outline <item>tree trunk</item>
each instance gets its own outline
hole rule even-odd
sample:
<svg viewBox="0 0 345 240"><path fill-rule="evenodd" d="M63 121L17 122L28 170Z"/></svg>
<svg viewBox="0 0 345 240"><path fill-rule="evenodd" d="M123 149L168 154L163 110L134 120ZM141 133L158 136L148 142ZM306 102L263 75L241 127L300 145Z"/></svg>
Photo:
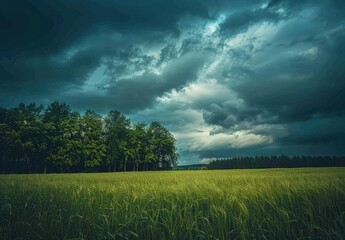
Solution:
<svg viewBox="0 0 345 240"><path fill-rule="evenodd" d="M47 165L45 163L44 166L43 173L46 174L47 172Z"/></svg>
<svg viewBox="0 0 345 240"><path fill-rule="evenodd" d="M124 166L124 172L126 172L127 163L125 161Z"/></svg>

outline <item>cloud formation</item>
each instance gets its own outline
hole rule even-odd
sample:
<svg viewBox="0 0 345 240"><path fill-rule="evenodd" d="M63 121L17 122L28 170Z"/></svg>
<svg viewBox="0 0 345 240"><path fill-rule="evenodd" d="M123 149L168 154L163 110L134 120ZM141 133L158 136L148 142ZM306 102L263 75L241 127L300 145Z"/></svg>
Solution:
<svg viewBox="0 0 345 240"><path fill-rule="evenodd" d="M328 154L337 155L344 154L345 112L345 51L343 47L345 40L345 3L341 0L319 1L301 0L225 1L159 1L133 1L107 0L100 2L92 0L60 1L5 0L0 10L0 106L11 107L22 101L44 103L55 100L66 101L74 110L83 111L90 108L102 113L116 108L138 121L160 121L171 129L177 138L181 156L181 163L194 163L217 157L263 154Z"/></svg>

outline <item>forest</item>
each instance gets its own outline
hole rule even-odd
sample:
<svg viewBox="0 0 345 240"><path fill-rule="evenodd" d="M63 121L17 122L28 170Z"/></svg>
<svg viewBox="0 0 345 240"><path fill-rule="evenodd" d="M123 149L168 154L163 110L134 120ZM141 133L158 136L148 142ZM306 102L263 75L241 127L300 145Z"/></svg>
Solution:
<svg viewBox="0 0 345 240"><path fill-rule="evenodd" d="M345 166L345 156L295 156L279 155L281 156L266 156L244 157L239 157L219 159L212 161L207 165L208 169L245 169L268 168L287 168L310 167L336 167Z"/></svg>
<svg viewBox="0 0 345 240"><path fill-rule="evenodd" d="M149 125L142 123L133 123L120 112L115 110L111 111L106 115L102 116L91 110L87 110L83 115L72 111L70 106L65 103L53 102L46 107L32 103L27 105L23 103L10 109L0 108L0 173L44 173L67 172L94 172L117 171L140 171L160 169L170 169L178 163L178 156L175 145L176 140L166 127L157 122L153 122Z"/></svg>

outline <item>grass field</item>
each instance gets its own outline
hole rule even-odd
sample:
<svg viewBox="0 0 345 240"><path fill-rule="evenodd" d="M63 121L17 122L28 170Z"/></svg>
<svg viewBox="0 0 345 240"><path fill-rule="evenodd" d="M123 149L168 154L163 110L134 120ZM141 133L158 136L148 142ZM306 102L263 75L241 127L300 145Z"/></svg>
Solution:
<svg viewBox="0 0 345 240"><path fill-rule="evenodd" d="M195 171L145 172L82 174L20 175L0 175L0 239L319 239L345 239L345 168L302 168L297 169Z"/></svg>

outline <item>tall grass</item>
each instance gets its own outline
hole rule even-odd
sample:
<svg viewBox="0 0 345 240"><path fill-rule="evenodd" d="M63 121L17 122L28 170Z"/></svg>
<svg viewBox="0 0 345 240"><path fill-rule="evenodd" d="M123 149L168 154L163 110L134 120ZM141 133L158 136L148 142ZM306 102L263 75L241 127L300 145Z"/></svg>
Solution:
<svg viewBox="0 0 345 240"><path fill-rule="evenodd" d="M86 174L36 175L0 175L0 239L211 239L345 239L345 168L303 169L237 170L211 171L150 172Z"/></svg>

